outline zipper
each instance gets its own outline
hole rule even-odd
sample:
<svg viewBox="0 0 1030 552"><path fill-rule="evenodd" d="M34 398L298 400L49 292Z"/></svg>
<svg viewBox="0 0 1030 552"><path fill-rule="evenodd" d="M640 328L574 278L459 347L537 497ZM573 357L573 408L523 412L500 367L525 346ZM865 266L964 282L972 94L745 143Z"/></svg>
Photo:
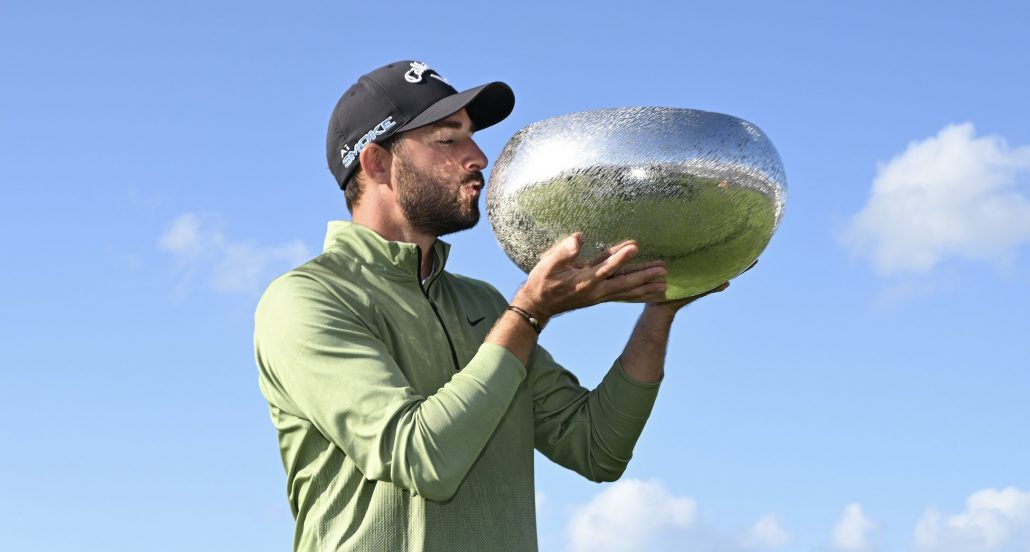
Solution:
<svg viewBox="0 0 1030 552"><path fill-rule="evenodd" d="M455 371L460 371L460 367L455 348L451 337L444 322L436 304L430 297L428 288L423 285L420 271L421 267L422 252L420 247L416 246L417 257L416 274L416 280L424 296L430 305L436 317L442 328L448 343Z"/></svg>

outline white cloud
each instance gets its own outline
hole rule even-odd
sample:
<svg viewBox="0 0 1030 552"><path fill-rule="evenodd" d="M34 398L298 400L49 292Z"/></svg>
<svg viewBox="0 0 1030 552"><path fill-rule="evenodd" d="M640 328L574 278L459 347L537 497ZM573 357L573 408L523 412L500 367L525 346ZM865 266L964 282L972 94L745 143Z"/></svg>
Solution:
<svg viewBox="0 0 1030 552"><path fill-rule="evenodd" d="M784 546L789 540L789 534L782 526L781 521L777 515L767 514L761 518L750 528L743 541L744 548L755 549L778 548Z"/></svg>
<svg viewBox="0 0 1030 552"><path fill-rule="evenodd" d="M305 245L299 239L277 245L265 246L249 241L231 241L218 228L217 217L186 213L177 217L159 239L159 247L175 256L183 273L183 285L201 271L208 273L207 279L210 286L216 290L226 292L248 292L257 291L274 275L274 271L286 270L307 260L310 256Z"/></svg>
<svg viewBox="0 0 1030 552"><path fill-rule="evenodd" d="M861 552L874 550L873 539L879 528L877 524L865 516L859 503L853 503L846 506L840 518L832 529L830 549L842 552Z"/></svg>
<svg viewBox="0 0 1030 552"><path fill-rule="evenodd" d="M977 260L1003 264L1011 260L1020 246L1030 242L1030 202L1026 194L1026 185L1030 178L1030 146L1010 148L1002 137L994 136L976 137L972 123L945 126L936 136L909 144L906 150L878 169L868 203L853 218L842 236L842 241L860 255L869 259L878 273L884 275L928 273L943 261L950 259Z"/></svg>
<svg viewBox="0 0 1030 552"><path fill-rule="evenodd" d="M568 527L572 551L590 551L595 552L610 551L645 550L658 533L671 528L690 528L697 520L697 505L692 499L672 496L660 482L628 479L615 483L600 493L588 504L573 514Z"/></svg>
<svg viewBox="0 0 1030 552"><path fill-rule="evenodd" d="M782 528L779 518L773 515L765 515L746 531L733 533L721 531L701 519L696 501L688 497L676 496L669 492L661 482L628 479L614 483L572 514L567 530L570 550L574 552L636 552L696 549L717 552L740 552L781 547L789 541L789 534Z"/></svg>
<svg viewBox="0 0 1030 552"><path fill-rule="evenodd" d="M209 217L203 221L199 215L192 213L188 213L178 216L158 241L161 248L174 254L183 262L196 262L225 246L225 238L222 233L211 228L216 222Z"/></svg>
<svg viewBox="0 0 1030 552"><path fill-rule="evenodd" d="M1030 493L1013 487L1001 490L985 489L968 496L965 511L952 515L946 515L930 508L917 523L914 535L914 547L921 552L989 552L1005 550L1030 550Z"/></svg>

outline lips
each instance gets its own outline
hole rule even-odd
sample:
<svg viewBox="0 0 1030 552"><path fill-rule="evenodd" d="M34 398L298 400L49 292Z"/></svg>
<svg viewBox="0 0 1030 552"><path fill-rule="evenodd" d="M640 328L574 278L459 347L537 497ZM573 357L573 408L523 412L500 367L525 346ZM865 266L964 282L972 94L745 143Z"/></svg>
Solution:
<svg viewBox="0 0 1030 552"><path fill-rule="evenodd" d="M467 185L471 184L474 189L478 191L484 187L485 181L484 177L480 171L474 171L466 176L460 181L461 185Z"/></svg>
<svg viewBox="0 0 1030 552"><path fill-rule="evenodd" d="M466 179L462 181L462 187L469 190L474 194L478 194L482 190L484 186L484 181L480 178L476 178L474 177L470 179Z"/></svg>

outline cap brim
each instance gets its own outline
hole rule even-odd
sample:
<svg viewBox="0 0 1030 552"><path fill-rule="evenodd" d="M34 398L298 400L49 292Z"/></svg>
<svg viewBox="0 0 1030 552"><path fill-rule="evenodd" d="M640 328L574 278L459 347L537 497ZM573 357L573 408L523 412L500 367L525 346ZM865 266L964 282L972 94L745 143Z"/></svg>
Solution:
<svg viewBox="0 0 1030 552"><path fill-rule="evenodd" d="M402 132L415 129L441 120L457 112L463 108L467 110L476 130L480 130L496 124L506 118L512 111L514 107L514 94L510 87L502 82L492 82L444 98L431 105L408 123L399 128L396 132Z"/></svg>

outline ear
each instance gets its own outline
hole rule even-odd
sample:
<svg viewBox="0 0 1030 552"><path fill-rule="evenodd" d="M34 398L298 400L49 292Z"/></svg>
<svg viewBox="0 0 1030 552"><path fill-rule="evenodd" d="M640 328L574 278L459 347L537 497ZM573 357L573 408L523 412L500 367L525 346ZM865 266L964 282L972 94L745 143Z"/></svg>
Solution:
<svg viewBox="0 0 1030 552"><path fill-rule="evenodd" d="M369 181L381 184L388 184L390 181L390 171L392 154L385 148L377 144L372 143L364 147L359 155L359 160L362 170Z"/></svg>

